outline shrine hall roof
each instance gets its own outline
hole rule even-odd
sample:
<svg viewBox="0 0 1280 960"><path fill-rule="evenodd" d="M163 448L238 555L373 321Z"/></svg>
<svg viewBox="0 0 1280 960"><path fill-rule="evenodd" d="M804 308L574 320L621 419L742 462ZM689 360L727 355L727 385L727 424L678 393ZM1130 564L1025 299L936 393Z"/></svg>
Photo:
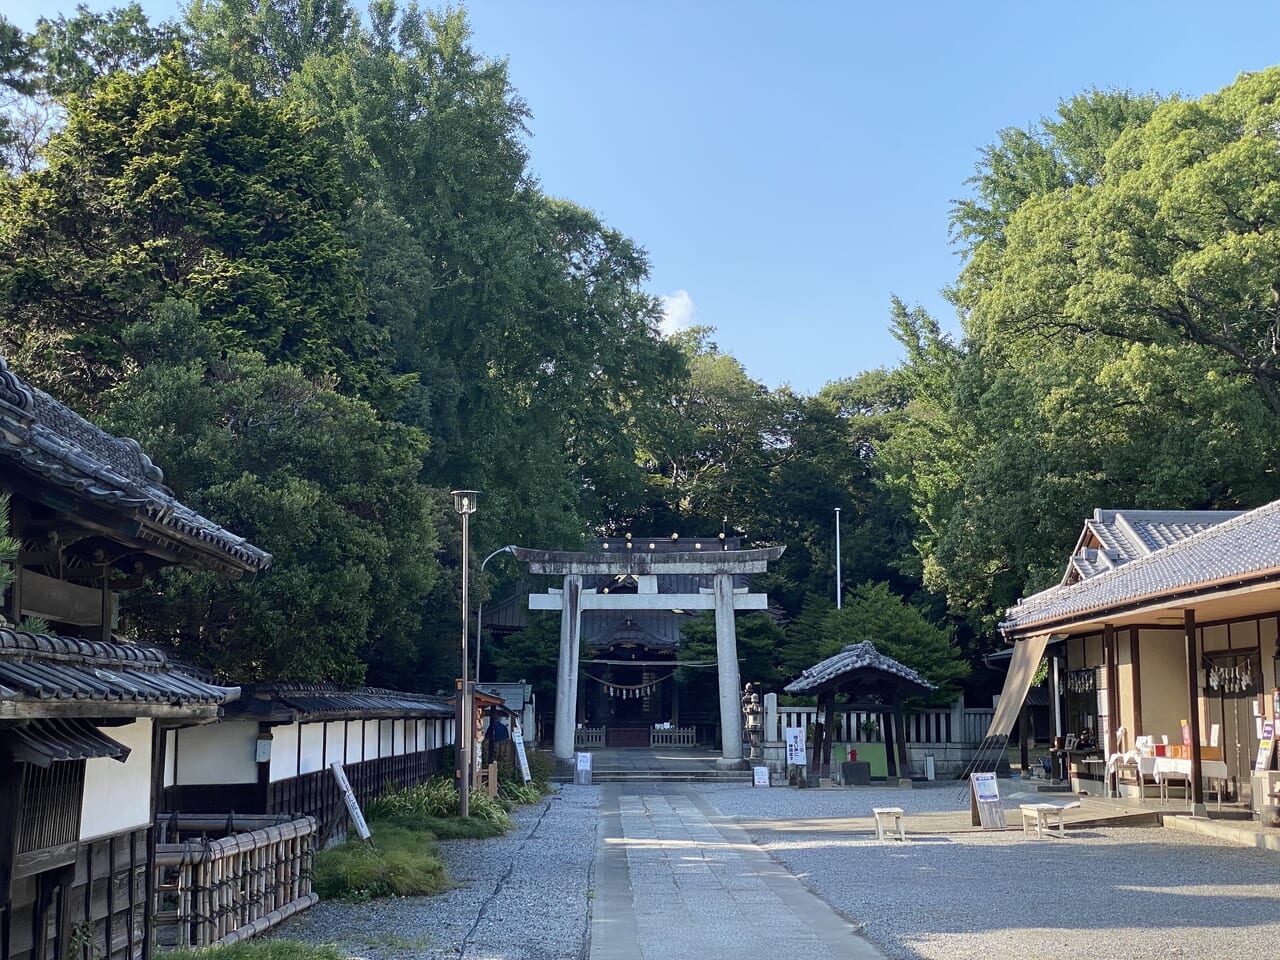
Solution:
<svg viewBox="0 0 1280 960"><path fill-rule="evenodd" d="M884 674L905 685L914 685L926 690L935 689L934 685L923 679L915 670L877 651L873 643L868 641L845 646L840 652L804 670L798 678L785 687L785 692L793 694L807 694L838 683L843 680L853 680L858 673Z"/></svg>

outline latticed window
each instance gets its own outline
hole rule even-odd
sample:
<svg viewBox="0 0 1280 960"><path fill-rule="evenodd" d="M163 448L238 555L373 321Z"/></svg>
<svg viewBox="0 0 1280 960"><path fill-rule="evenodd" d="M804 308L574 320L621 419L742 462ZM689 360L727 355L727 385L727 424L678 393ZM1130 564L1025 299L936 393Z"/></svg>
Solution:
<svg viewBox="0 0 1280 960"><path fill-rule="evenodd" d="M84 760L56 762L44 767L23 763L16 766L22 771L14 852L19 856L76 842L79 837L80 821L86 764Z"/></svg>

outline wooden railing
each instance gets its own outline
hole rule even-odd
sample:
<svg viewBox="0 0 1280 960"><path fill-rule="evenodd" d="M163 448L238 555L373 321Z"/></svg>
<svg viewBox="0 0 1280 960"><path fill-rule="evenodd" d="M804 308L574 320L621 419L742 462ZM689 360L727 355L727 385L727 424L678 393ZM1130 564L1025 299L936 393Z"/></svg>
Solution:
<svg viewBox="0 0 1280 960"><path fill-rule="evenodd" d="M153 915L159 942L165 946L194 947L229 944L256 935L315 903L318 898L311 888L313 848L317 825L313 816L281 823L271 816L246 816L227 818L176 815L159 822L154 867L156 873ZM208 837L219 832L228 834L214 840Z"/></svg>
<svg viewBox="0 0 1280 960"><path fill-rule="evenodd" d="M585 726L575 729L575 746L594 746L603 747L605 743L605 730L604 726L592 727Z"/></svg>
<svg viewBox="0 0 1280 960"><path fill-rule="evenodd" d="M694 746L696 742L696 727L676 727L663 729L651 729L650 740L651 747L666 746Z"/></svg>
<svg viewBox="0 0 1280 960"><path fill-rule="evenodd" d="M905 715L906 741L909 745L976 745L982 742L994 713L992 708L961 708L953 709L931 709ZM835 713L833 739L840 743L883 742L887 724L892 722L892 714L869 711L841 711ZM771 733L774 739L781 741L785 727L808 727L817 719L817 709L813 707L778 707L778 730Z"/></svg>

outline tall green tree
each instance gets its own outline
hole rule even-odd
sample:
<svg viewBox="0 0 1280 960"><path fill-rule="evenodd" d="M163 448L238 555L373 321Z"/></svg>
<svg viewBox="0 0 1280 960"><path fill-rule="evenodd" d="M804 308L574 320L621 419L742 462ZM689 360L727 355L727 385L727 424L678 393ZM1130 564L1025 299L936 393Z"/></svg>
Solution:
<svg viewBox="0 0 1280 960"><path fill-rule="evenodd" d="M0 311L6 319L0 345L10 357L35 370L64 398L90 401L131 369L122 331L167 297L180 296L200 306L202 319L227 349L253 349L270 359L296 363L312 375L337 375L347 390L367 387L378 379L377 355L385 337L367 322L353 251L341 232L349 196L329 151L283 108L254 101L241 86L204 81L171 55L141 74L114 73L91 98L69 100L67 128L53 139L46 168L0 185Z"/></svg>
<svg viewBox="0 0 1280 960"><path fill-rule="evenodd" d="M418 430L381 419L367 403L341 395L288 364L268 364L260 354L221 348L190 304L170 302L124 332L127 347L145 361L135 375L110 391L108 428L137 439L166 471L166 481L184 501L273 554L273 567L253 580L236 582L211 574L167 569L147 589L129 597L126 613L141 637L176 648L184 657L235 678L361 681L368 662L411 662L421 642L423 602L438 576L437 520L447 496L419 482L420 463L428 440Z"/></svg>

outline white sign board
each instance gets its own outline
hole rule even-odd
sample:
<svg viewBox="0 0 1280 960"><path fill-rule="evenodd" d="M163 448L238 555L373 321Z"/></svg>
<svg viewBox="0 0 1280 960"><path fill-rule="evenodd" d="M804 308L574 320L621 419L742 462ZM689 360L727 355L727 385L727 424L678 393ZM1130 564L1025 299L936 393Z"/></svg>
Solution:
<svg viewBox="0 0 1280 960"><path fill-rule="evenodd" d="M576 764L574 783L581 785L590 785L592 781L592 754L589 752L579 752L575 754Z"/></svg>
<svg viewBox="0 0 1280 960"><path fill-rule="evenodd" d="M804 727L787 727L784 733L788 765L807 766L807 758Z"/></svg>
<svg viewBox="0 0 1280 960"><path fill-rule="evenodd" d="M769 768L766 766L755 766L753 769L753 786L758 787L770 787L770 779Z"/></svg>
<svg viewBox="0 0 1280 960"><path fill-rule="evenodd" d="M526 784L532 780L525 747L522 734L518 727L513 729L511 736L515 746L523 780Z"/></svg>
<svg viewBox="0 0 1280 960"><path fill-rule="evenodd" d="M995 772L971 773L972 811L977 817L973 824L979 824L985 829L1005 829L1006 822L1002 805L1001 807Z"/></svg>
<svg viewBox="0 0 1280 960"><path fill-rule="evenodd" d="M998 785L995 773L973 773L971 777L976 797L979 802L999 801Z"/></svg>
<svg viewBox="0 0 1280 960"><path fill-rule="evenodd" d="M360 837L368 842L372 838L364 817L344 770L342 763L335 761L330 765L352 820Z"/></svg>

